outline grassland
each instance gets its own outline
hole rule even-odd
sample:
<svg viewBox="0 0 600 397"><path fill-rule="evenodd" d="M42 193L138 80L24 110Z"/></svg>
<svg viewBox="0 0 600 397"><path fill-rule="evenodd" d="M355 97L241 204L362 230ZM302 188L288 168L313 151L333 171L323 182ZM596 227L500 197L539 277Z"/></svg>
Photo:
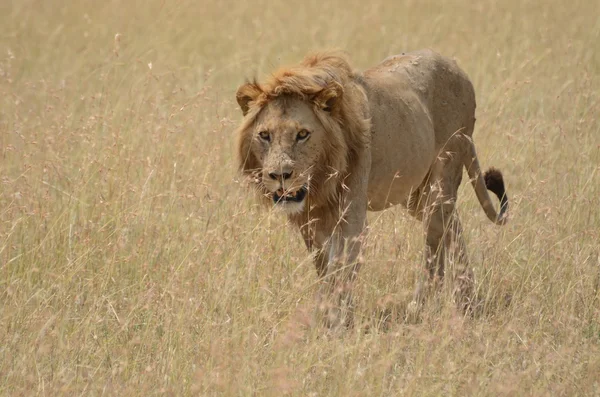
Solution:
<svg viewBox="0 0 600 397"><path fill-rule="evenodd" d="M0 395L219 395L293 396L490 395L600 395L600 4L592 1L404 1L263 1L243 2L145 1L0 1ZM279 216L261 210L238 180L233 159L233 132L241 116L234 99L235 90L245 77L262 76L276 66L298 61L308 51L330 47L347 50L357 68L365 68L394 53L428 47L455 58L473 80L478 98L478 124L474 136L482 165L502 168L512 201L510 225L495 227L484 216L469 185L461 188L459 207L484 309L474 319L459 316L443 292L427 305L419 322L407 322L399 315L382 324L378 312L406 301L421 263L422 238L419 225L400 208L372 215L366 259L356 290L358 327L333 338L311 320L316 274L298 235Z"/></svg>

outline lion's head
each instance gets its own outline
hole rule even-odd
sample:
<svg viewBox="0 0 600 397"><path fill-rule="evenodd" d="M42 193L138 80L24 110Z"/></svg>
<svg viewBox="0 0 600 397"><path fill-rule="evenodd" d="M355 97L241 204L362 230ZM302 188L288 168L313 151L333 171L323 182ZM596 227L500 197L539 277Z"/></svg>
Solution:
<svg viewBox="0 0 600 397"><path fill-rule="evenodd" d="M366 96L356 80L346 59L338 54L326 53L308 57L297 67L283 69L277 72L265 84L247 83L238 88L236 96L245 118L238 130L238 160L241 171L252 178L265 198L281 207L289 214L302 212L308 202L313 206L320 206L335 200L342 185L343 178L351 171L353 159L360 148L367 144L369 137L369 123Z"/></svg>

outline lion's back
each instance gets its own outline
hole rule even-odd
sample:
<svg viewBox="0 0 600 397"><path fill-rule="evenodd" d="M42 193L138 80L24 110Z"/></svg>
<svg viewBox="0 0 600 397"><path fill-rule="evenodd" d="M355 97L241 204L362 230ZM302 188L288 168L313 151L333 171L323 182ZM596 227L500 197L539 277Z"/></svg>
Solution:
<svg viewBox="0 0 600 397"><path fill-rule="evenodd" d="M447 141L456 131L460 130L468 135L472 133L473 126L475 119L475 109L476 105L473 85L466 74L457 64L454 60L443 56L429 49L425 49L392 56L387 58L378 65L365 71L364 75L372 81L379 80L390 89L390 81L401 91L406 91L419 96L429 112L435 130L437 146L444 145Z"/></svg>

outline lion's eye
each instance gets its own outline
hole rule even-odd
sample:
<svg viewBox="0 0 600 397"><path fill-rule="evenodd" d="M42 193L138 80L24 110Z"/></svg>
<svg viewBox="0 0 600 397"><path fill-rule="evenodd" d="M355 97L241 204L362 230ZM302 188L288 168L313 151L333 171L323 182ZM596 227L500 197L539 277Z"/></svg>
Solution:
<svg viewBox="0 0 600 397"><path fill-rule="evenodd" d="M310 136L310 132L304 129L303 129L298 132L297 137L296 136L297 141L301 141L305 140Z"/></svg>
<svg viewBox="0 0 600 397"><path fill-rule="evenodd" d="M270 134L268 131L262 131L258 134L261 139L267 142L270 142L271 139Z"/></svg>

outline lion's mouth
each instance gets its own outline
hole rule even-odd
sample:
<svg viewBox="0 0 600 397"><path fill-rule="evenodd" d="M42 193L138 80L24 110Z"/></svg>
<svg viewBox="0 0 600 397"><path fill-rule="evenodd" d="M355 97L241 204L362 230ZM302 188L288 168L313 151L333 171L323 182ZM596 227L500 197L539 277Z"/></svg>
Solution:
<svg viewBox="0 0 600 397"><path fill-rule="evenodd" d="M306 186L302 186L300 189L293 191L287 190L289 191L284 191L282 188L273 193L273 200L275 204L282 203L298 203L302 202L305 198L307 193L307 189Z"/></svg>

